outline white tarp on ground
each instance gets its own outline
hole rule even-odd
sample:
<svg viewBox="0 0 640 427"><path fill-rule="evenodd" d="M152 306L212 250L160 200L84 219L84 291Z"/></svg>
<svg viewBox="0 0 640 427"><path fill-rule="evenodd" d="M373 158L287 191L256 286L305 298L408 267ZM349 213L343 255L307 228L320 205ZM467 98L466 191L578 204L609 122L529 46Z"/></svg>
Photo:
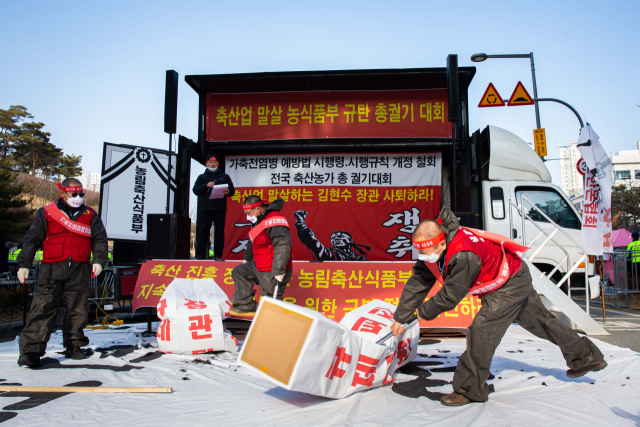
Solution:
<svg viewBox="0 0 640 427"><path fill-rule="evenodd" d="M228 311L231 305L226 295L213 279L176 279L172 281L163 294L157 306L157 312L161 322L157 332L159 350L164 353L195 354L224 350L234 352L238 349L237 340L224 327L222 321L228 317Z"/></svg>
<svg viewBox="0 0 640 427"><path fill-rule="evenodd" d="M398 383L355 394L343 400L334 400L282 389L235 364L237 353L190 356L158 353L155 337L140 337L147 325L136 325L127 329L87 331L91 348L102 349L86 360L74 361L62 357L61 333L53 334L41 369L31 370L17 366L18 348L15 342L0 343L0 382L34 386L59 386L91 381L96 385L124 387L160 386L174 388L172 394L95 394L43 395L8 393L0 394L0 426L110 426L116 424L142 426L175 425L201 426L222 425L258 426L309 425L319 426L360 425L508 426L633 426L640 424L640 356L632 351L594 340L602 350L609 364L605 370L572 381L566 377L564 361L557 347L528 333L518 326L512 324L497 350L491 370L495 390L488 403L452 408L442 406L438 400L442 393L450 393L453 370L465 346L465 339L426 340L419 346L417 359L399 370Z"/></svg>

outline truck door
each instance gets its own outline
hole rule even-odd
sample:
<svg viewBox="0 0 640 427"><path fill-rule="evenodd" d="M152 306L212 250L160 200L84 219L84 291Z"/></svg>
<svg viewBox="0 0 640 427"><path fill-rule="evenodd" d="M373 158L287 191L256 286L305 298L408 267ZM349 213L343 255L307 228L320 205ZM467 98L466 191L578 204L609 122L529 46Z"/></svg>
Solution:
<svg viewBox="0 0 640 427"><path fill-rule="evenodd" d="M512 189L511 193L519 206L522 206L522 200L523 196L557 224L576 241L580 242L580 235L581 223L574 207L561 191L557 190L554 186L541 184L531 185L516 184L512 183ZM533 254L544 241L547 236L540 236L532 246L533 241L540 232L536 225L543 229L549 234L556 228L528 203L524 203L529 216L537 225L525 220L525 229L522 231L522 218L517 210L513 208L513 227L519 235L516 241L532 248L530 253ZM562 261L566 254L563 250L550 241L535 258L533 263L548 271L561 262L559 272L567 272L567 261ZM568 238L558 231L553 238L567 251L569 258L569 269L582 255L581 250ZM577 271L585 271L581 269Z"/></svg>

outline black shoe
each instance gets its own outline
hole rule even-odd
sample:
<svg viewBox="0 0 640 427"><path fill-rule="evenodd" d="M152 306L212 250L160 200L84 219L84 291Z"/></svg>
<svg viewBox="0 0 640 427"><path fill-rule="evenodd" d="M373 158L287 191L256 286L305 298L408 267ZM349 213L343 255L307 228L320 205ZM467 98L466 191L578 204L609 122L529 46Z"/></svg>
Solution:
<svg viewBox="0 0 640 427"><path fill-rule="evenodd" d="M21 366L25 366L31 368L39 367L40 365L40 357L38 354L32 353L26 353L22 355L19 358L17 363Z"/></svg>
<svg viewBox="0 0 640 427"><path fill-rule="evenodd" d="M472 402L463 395L454 392L450 394L445 396L440 399L442 404L446 406L461 406L472 403Z"/></svg>
<svg viewBox="0 0 640 427"><path fill-rule="evenodd" d="M71 358L75 360L82 360L87 358L87 356L83 350L79 347L70 346L68 347L67 347L64 354L66 359L67 358Z"/></svg>
<svg viewBox="0 0 640 427"><path fill-rule="evenodd" d="M600 362L590 365L577 369L569 369L566 373L569 378L577 378L582 376L590 372L595 372L599 371L603 369L607 366L607 362L604 360L600 361Z"/></svg>

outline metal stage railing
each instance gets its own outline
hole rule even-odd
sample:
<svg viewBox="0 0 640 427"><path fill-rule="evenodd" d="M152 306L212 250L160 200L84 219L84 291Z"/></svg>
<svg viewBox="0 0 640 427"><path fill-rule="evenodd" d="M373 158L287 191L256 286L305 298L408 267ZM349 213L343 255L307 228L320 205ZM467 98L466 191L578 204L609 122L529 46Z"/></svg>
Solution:
<svg viewBox="0 0 640 427"><path fill-rule="evenodd" d="M584 288L580 287L574 288L574 290L585 290L585 300L589 302L588 269L588 265L589 261L585 249L574 239L539 208L535 205L522 194L520 206L511 199L509 199L509 229L513 230L512 208L515 208L522 218L522 233L524 246L531 246L543 236L547 237L533 254L529 255L526 252L523 256L533 263L534 259L549 242L553 243L564 252L565 256L555 267L553 270L546 274L543 272L540 278L544 277L551 278L565 261L567 264L566 272L556 285L560 287L567 281L567 294L571 298L571 282L570 277L583 261L585 266L584 271ZM577 261L573 262L569 253L554 237L559 231L579 248L582 255ZM554 228L552 232L547 232L530 217L525 207L525 202L534 210L551 224ZM528 221L536 227L539 231L538 235L528 244L526 237L526 221ZM586 312L590 315L590 304L586 304Z"/></svg>

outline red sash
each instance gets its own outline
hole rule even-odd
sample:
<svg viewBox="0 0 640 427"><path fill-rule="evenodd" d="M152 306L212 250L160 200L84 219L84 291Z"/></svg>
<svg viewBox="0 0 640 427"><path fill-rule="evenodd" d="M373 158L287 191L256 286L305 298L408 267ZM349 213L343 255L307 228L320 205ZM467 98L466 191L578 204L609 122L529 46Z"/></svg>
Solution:
<svg viewBox="0 0 640 427"><path fill-rule="evenodd" d="M46 206L45 205L45 210L55 221L59 223L64 227L71 232L87 237L91 237L91 228L85 225L71 220L56 206L55 202L52 202Z"/></svg>
<svg viewBox="0 0 640 427"><path fill-rule="evenodd" d="M507 281L511 274L507 257L505 251L505 247L514 252L525 252L531 248L523 246L508 238L499 234L465 227L460 227L459 232L469 232L478 237L500 245L503 255L502 264L497 277L490 281L482 283L482 287L472 289L467 295L482 295L492 291L500 287ZM434 275L437 281L444 285L444 281L436 263L425 263L429 269Z"/></svg>
<svg viewBox="0 0 640 427"><path fill-rule="evenodd" d="M254 242L255 238L263 232L266 228L270 228L276 226L283 226L289 228L288 222L285 217L281 216L271 216L252 229L249 233L249 237L252 243Z"/></svg>

